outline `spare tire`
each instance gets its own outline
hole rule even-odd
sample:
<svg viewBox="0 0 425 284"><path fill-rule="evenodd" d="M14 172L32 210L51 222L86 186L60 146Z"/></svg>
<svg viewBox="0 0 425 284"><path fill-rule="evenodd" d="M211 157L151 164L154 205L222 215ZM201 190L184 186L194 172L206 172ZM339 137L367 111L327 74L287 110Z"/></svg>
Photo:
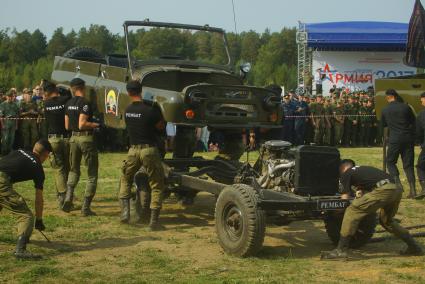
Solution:
<svg viewBox="0 0 425 284"><path fill-rule="evenodd" d="M360 223L358 228L356 232L352 237L350 241L350 248L359 248L368 243L374 234L377 223L377 213L372 213L374 214L367 215ZM343 219L343 214L328 214L324 220L326 231L330 240L336 245L338 244L340 237L340 232Z"/></svg>
<svg viewBox="0 0 425 284"><path fill-rule="evenodd" d="M63 53L63 57L73 58L84 59L95 59L99 60L100 59L104 59L104 56L94 49L89 47L75 47Z"/></svg>

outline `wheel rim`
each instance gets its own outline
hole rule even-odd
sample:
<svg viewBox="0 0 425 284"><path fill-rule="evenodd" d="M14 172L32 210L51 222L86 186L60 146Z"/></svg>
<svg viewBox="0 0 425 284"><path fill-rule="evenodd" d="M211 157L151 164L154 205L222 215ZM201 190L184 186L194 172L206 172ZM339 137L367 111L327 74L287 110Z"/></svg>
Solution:
<svg viewBox="0 0 425 284"><path fill-rule="evenodd" d="M224 208L222 218L224 226L224 230L230 239L234 241L238 240L241 238L243 230L243 226L244 222L241 210L238 208L236 204L232 203L228 203Z"/></svg>

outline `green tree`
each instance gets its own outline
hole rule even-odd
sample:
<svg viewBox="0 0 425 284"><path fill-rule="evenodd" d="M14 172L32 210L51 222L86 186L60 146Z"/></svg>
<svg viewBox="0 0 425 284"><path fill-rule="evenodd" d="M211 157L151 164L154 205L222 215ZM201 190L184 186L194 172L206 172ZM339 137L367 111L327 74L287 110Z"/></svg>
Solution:
<svg viewBox="0 0 425 284"><path fill-rule="evenodd" d="M47 46L47 51L48 55L52 57L56 56L61 55L71 48L73 47L74 41L68 37L63 33L63 28L59 28L54 31L54 32Z"/></svg>
<svg viewBox="0 0 425 284"><path fill-rule="evenodd" d="M104 25L91 25L88 29L82 27L78 33L77 40L77 44L80 46L85 46L93 48L100 52L100 53L105 54L112 53L114 50L116 38Z"/></svg>

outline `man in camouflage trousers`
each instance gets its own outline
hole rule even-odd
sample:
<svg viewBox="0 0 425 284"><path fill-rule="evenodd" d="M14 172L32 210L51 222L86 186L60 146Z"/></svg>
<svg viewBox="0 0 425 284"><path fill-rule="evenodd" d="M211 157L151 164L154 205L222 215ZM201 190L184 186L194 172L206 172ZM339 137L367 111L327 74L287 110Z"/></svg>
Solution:
<svg viewBox="0 0 425 284"><path fill-rule="evenodd" d="M125 109L125 120L130 142L130 147L127 158L123 164L120 182L119 196L121 211L121 215L120 219L122 223L128 223L130 219L130 207L131 187L133 183L135 174L142 168L145 173L146 186L145 190L150 191L150 208L141 208L145 210L141 214L140 221L143 223L147 221L148 214L150 213L149 230L154 231L164 229L159 220L160 211L162 207L162 201L165 188L165 175L161 157L158 149L156 137L166 128L160 109L146 102L142 101L141 95L142 89L140 82L136 81L128 81L126 89L132 103Z"/></svg>

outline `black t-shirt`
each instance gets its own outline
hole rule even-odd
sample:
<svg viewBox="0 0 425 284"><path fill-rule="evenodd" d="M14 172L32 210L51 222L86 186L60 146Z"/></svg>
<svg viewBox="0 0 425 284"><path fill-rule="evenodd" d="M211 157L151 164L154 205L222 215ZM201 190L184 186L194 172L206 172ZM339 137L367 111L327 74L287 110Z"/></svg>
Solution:
<svg viewBox="0 0 425 284"><path fill-rule="evenodd" d="M88 120L90 121L93 115L92 110L89 103L84 97L74 96L74 97L70 99L67 103L65 109L66 107L65 113L69 118L69 130L72 131L77 132L81 131L79 128L79 118L80 114L84 114L89 116Z"/></svg>
<svg viewBox="0 0 425 284"><path fill-rule="evenodd" d="M65 128L64 118L65 114L65 106L70 97L57 96L47 100L44 102L45 110L45 116L48 127L48 134L65 135L67 132Z"/></svg>
<svg viewBox="0 0 425 284"><path fill-rule="evenodd" d="M373 167L367 166L356 166L350 169L349 169L341 175L340 180L342 187L342 193L351 193L351 186L359 187L365 189L363 190L369 191L373 190L377 182L387 179L394 183L393 178L388 174L383 171Z"/></svg>
<svg viewBox="0 0 425 284"><path fill-rule="evenodd" d="M415 116L411 108L407 104L397 101L393 101L387 106L382 110L382 123L383 127L388 127L389 131L389 143L409 142L414 142L415 124Z"/></svg>
<svg viewBox="0 0 425 284"><path fill-rule="evenodd" d="M157 140L159 133L155 126L162 118L162 114L158 108L146 104L142 102L134 102L128 106L125 112L125 120L129 137L130 143L132 145L148 144L153 145L157 145Z"/></svg>
<svg viewBox="0 0 425 284"><path fill-rule="evenodd" d="M0 159L0 172L6 173L11 179L12 183L30 180L34 180L34 185L36 189L43 189L44 179L45 181L45 176L43 168L39 158L29 151L23 150L16 150L18 151L13 151L6 156Z"/></svg>

